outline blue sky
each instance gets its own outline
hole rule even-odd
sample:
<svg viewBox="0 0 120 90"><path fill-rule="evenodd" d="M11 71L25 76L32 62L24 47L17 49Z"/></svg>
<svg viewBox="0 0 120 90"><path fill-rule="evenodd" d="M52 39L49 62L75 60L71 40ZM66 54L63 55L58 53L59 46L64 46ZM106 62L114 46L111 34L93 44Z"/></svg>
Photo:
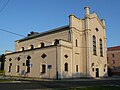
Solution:
<svg viewBox="0 0 120 90"><path fill-rule="evenodd" d="M84 8L85 6L89 6L91 10L91 14L92 12L96 12L100 19L104 18L106 22L107 38L107 47L115 46L120 45L120 16L120 0L10 0L8 4L0 14L0 29L4 29L10 31L26 36L28 33L32 31L41 32L45 31L62 26L67 25L69 24L68 17L71 13L75 15L80 18L83 18L84 16ZM7 50L14 51L15 43L14 41L22 38L22 37L8 33L1 31L0 32L0 54L4 53L6 49ZM0 0L0 9L2 8L7 1L8 0Z"/></svg>

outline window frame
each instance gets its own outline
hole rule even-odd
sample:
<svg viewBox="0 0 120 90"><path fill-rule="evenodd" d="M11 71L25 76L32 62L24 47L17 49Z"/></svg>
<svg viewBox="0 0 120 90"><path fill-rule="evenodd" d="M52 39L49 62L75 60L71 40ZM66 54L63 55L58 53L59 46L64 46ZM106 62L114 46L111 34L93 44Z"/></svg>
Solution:
<svg viewBox="0 0 120 90"><path fill-rule="evenodd" d="M102 40L101 37L99 41L100 49L100 56L103 57L103 47Z"/></svg>
<svg viewBox="0 0 120 90"><path fill-rule="evenodd" d="M54 40L54 45L58 45L59 44L59 40L57 39Z"/></svg>
<svg viewBox="0 0 120 90"><path fill-rule="evenodd" d="M46 65L44 64L42 64L42 72L40 73L45 74L46 72Z"/></svg>
<svg viewBox="0 0 120 90"><path fill-rule="evenodd" d="M68 64L67 61L64 65L64 70L68 72Z"/></svg>
<svg viewBox="0 0 120 90"><path fill-rule="evenodd" d="M18 64L17 67L16 72L19 73L20 71L20 66Z"/></svg>
<svg viewBox="0 0 120 90"><path fill-rule="evenodd" d="M78 47L78 40L76 38L75 42L75 46Z"/></svg>
<svg viewBox="0 0 120 90"><path fill-rule="evenodd" d="M41 49L42 48L46 47L45 46L45 45L42 41L40 44Z"/></svg>
<svg viewBox="0 0 120 90"><path fill-rule="evenodd" d="M32 50L34 49L34 45L31 44L30 47L31 51Z"/></svg>
<svg viewBox="0 0 120 90"><path fill-rule="evenodd" d="M94 35L92 36L93 44L93 55L97 55L96 42L96 36Z"/></svg>
<svg viewBox="0 0 120 90"><path fill-rule="evenodd" d="M76 65L76 72L79 72L79 67L80 66Z"/></svg>
<svg viewBox="0 0 120 90"><path fill-rule="evenodd" d="M11 72L11 64L8 68L8 72Z"/></svg>

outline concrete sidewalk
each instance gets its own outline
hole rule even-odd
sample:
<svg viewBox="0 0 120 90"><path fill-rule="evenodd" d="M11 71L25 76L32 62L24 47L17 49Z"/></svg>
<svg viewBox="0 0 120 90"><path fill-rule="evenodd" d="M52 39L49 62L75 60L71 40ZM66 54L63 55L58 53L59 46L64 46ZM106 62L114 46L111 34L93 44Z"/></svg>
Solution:
<svg viewBox="0 0 120 90"><path fill-rule="evenodd" d="M100 78L84 78L86 79L81 78L69 79L62 79L58 80L52 79L47 79L33 78L28 78L24 77L26 78L20 77L0 77L0 79L10 79L18 81L20 80L24 80L27 81L25 80L30 81L90 81L103 80L120 80L120 77L114 77Z"/></svg>

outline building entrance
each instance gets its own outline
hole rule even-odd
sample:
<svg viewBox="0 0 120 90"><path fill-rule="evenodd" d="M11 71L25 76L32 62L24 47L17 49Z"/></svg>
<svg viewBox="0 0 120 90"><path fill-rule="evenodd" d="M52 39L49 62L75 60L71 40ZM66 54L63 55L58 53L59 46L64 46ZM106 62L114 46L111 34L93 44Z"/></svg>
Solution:
<svg viewBox="0 0 120 90"><path fill-rule="evenodd" d="M96 77L99 77L99 68L96 68Z"/></svg>

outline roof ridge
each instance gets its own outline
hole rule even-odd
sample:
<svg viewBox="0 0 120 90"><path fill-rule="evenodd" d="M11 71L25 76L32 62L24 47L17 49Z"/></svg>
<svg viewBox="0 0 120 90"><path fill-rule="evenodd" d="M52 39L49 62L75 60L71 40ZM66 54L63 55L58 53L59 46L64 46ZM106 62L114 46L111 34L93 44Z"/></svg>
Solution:
<svg viewBox="0 0 120 90"><path fill-rule="evenodd" d="M14 41L16 42L19 41L23 41L34 38L40 36L52 33L61 31L63 29L67 30L64 28L67 28L68 30L69 26L70 25L66 25L64 26L53 29L42 32L34 35L28 36L19 40Z"/></svg>

